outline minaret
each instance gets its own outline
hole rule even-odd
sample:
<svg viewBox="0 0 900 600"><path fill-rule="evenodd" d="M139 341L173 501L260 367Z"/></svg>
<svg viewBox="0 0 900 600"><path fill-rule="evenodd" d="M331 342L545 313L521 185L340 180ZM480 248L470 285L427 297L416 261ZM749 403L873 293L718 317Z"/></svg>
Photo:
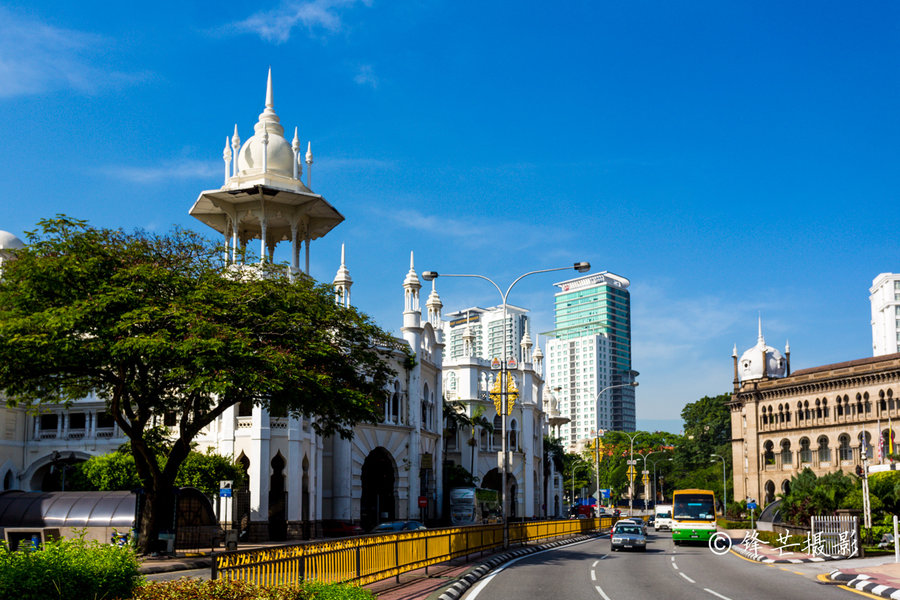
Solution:
<svg viewBox="0 0 900 600"><path fill-rule="evenodd" d="M522 350L522 367L523 371L525 363L532 362L531 351L533 344L529 332L528 321L526 318L524 332L520 343Z"/></svg>
<svg viewBox="0 0 900 600"><path fill-rule="evenodd" d="M758 318L758 342L757 346L760 350L762 354L762 378L764 379L768 377L768 365L766 344L762 333L761 324L761 314Z"/></svg>
<svg viewBox="0 0 900 600"><path fill-rule="evenodd" d="M463 356L467 358L473 357L475 353L475 336L469 324L469 315L467 311L466 322L466 326L462 336L463 342Z"/></svg>
<svg viewBox="0 0 900 600"><path fill-rule="evenodd" d="M436 279L432 279L432 289L427 299L426 304L428 319L435 331L436 335L438 335L442 332L441 319L442 302L436 290Z"/></svg>
<svg viewBox="0 0 900 600"><path fill-rule="evenodd" d="M733 358L734 379L733 380L734 389L737 390L739 386L738 367L738 356L736 343L733 348L732 358Z"/></svg>
<svg viewBox="0 0 900 600"><path fill-rule="evenodd" d="M405 300L404 317L404 328L420 328L421 324L421 317L419 297L419 292L421 284L414 268L414 255L411 250L410 257L410 267L403 284Z"/></svg>
<svg viewBox="0 0 900 600"><path fill-rule="evenodd" d="M350 289L353 282L345 262L345 247L342 243L341 252L341 263L333 281L333 285L335 292L335 300L337 304L346 308L350 307Z"/></svg>
<svg viewBox="0 0 900 600"><path fill-rule="evenodd" d="M790 364L790 349L789 342L790 341L786 340L785 350L786 360L786 372L785 376L790 376L791 369Z"/></svg>
<svg viewBox="0 0 900 600"><path fill-rule="evenodd" d="M300 246L304 244L306 252L305 271L309 271L309 242L323 237L345 218L320 195L314 193L302 181L300 145L297 128L292 143L284 137L284 129L275 110L272 72L269 68L266 87L265 105L254 127L254 134L241 144L236 123L229 147L222 152L225 164L225 182L221 189L202 191L189 213L224 236L227 260L235 262L251 240L259 240L259 251L261 260L272 253L279 242L291 241L291 276L300 272ZM307 152L307 164L311 164L312 155Z"/></svg>
<svg viewBox="0 0 900 600"><path fill-rule="evenodd" d="M534 370L538 375L543 376L542 369L542 361L544 356L541 350L539 342L539 334L536 340L534 354L533 352L532 358L534 366L533 367Z"/></svg>

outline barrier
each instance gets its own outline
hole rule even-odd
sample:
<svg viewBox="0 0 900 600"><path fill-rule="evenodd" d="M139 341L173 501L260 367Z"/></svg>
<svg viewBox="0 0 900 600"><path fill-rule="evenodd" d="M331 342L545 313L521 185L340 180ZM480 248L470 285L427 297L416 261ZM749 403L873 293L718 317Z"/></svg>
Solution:
<svg viewBox="0 0 900 600"><path fill-rule="evenodd" d="M293 544L263 549L217 553L212 556L211 579L240 580L259 585L289 584L313 580L325 583L351 582L363 585L414 570L472 554L503 548L503 525L480 525L363 536L318 542ZM615 519L607 516L599 518L509 523L509 545L522 545L532 541L587 533L610 527Z"/></svg>

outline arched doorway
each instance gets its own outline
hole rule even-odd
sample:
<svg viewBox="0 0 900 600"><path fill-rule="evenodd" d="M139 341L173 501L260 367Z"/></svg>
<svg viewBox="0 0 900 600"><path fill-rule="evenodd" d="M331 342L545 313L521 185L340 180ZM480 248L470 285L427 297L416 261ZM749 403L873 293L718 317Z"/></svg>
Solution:
<svg viewBox="0 0 900 600"><path fill-rule="evenodd" d="M271 462L272 472L270 478L268 520L270 541L282 541L286 539L286 499L284 470L287 463L279 451Z"/></svg>
<svg viewBox="0 0 900 600"><path fill-rule="evenodd" d="M765 504L767 505L775 500L775 485L773 481L770 480L765 483Z"/></svg>
<svg viewBox="0 0 900 600"><path fill-rule="evenodd" d="M364 461L361 474L362 491L361 500L361 525L364 530L368 530L381 522L396 519L395 496L395 473L394 460L386 449L379 447L371 451Z"/></svg>
<svg viewBox="0 0 900 600"><path fill-rule="evenodd" d="M75 464L86 462L84 458L77 456L75 452L64 452L54 451L45 459L46 463L35 471L31 479L31 490L47 492L74 490L72 477L75 470Z"/></svg>
<svg viewBox="0 0 900 600"><path fill-rule="evenodd" d="M309 487L309 461L308 457L304 457L302 464L302 472L301 517L303 525L303 539L310 539L311 535L310 516L311 513L310 506L312 499Z"/></svg>

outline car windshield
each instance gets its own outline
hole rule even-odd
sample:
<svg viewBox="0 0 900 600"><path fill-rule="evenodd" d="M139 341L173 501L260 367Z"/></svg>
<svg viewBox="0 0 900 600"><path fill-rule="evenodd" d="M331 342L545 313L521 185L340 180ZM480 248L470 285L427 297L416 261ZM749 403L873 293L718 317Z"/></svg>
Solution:
<svg viewBox="0 0 900 600"><path fill-rule="evenodd" d="M640 534L640 529L636 526L624 526L622 527L617 527L616 532L618 534Z"/></svg>
<svg viewBox="0 0 900 600"><path fill-rule="evenodd" d="M679 519L708 520L714 520L713 507L713 497L708 494L681 494L676 497L674 505L674 518Z"/></svg>

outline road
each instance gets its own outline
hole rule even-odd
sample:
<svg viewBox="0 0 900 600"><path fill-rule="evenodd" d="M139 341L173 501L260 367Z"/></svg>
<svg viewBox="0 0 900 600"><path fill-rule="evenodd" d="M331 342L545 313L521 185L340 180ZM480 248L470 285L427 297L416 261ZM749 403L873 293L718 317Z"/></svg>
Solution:
<svg viewBox="0 0 900 600"><path fill-rule="evenodd" d="M463 597L468 600L505 600L518 597L533 599L562 600L642 600L657 598L668 600L695 600L699 598L726 600L816 600L847 599L854 595L835 586L819 582L811 571L802 573L791 565L764 565L730 553L720 556L713 554L707 546L674 546L670 534L650 531L647 552L610 552L609 536L526 556L489 576L471 588Z"/></svg>

